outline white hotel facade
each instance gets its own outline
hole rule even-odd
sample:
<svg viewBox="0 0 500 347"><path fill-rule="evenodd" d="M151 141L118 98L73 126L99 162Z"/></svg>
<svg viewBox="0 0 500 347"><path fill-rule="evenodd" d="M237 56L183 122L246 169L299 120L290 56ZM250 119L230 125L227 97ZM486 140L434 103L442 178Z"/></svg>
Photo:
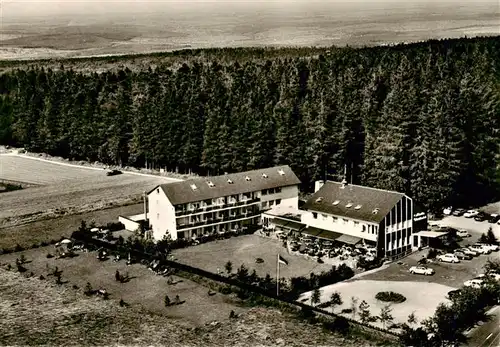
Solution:
<svg viewBox="0 0 500 347"><path fill-rule="evenodd" d="M414 203L413 199L402 193L349 184L345 182L317 181L315 187L315 193L302 208L306 211L301 216L301 222L307 227L303 232L307 234L309 229L317 232L318 229L330 232L329 239L350 244L355 244L362 241L376 245L380 257L392 257L407 253L417 246L418 238L414 238L415 234L427 229L427 215Z"/></svg>
<svg viewBox="0 0 500 347"><path fill-rule="evenodd" d="M277 167L212 177L207 177L160 185L156 187L148 193L148 219L154 240L161 240L167 233L173 240L190 238L238 229L250 225L259 224L262 210L279 205L298 210L298 197L300 181L288 165Z"/></svg>

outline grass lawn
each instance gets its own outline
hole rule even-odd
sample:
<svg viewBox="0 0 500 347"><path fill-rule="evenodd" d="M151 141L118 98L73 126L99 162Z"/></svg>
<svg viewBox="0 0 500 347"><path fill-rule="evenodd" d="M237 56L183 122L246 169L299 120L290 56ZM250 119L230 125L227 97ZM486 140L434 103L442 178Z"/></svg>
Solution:
<svg viewBox="0 0 500 347"><path fill-rule="evenodd" d="M254 308L242 313L235 319L218 320L219 324L210 324L194 329L182 321L147 312L139 307L120 307L115 300L104 301L95 297L89 298L65 285L59 286L49 281L42 281L36 278L25 278L20 274L0 269L0 316L2 320L0 327L0 340L3 345L38 345L55 346L66 345L89 346L114 346L119 345L142 346L169 346L173 347L200 346L222 347L229 346L339 346L362 347L380 346L379 341L352 338L347 339L326 332L319 326L307 324L275 309ZM209 314L205 308L204 313Z"/></svg>
<svg viewBox="0 0 500 347"><path fill-rule="evenodd" d="M38 221L17 226L0 228L0 248L6 248L13 249L17 243L24 247L30 247L35 243L39 243L43 241L48 242L53 239L58 239L62 237L69 237L73 231L79 227L82 220L86 220L87 224L94 220L98 226L110 222L118 222L118 215L131 215L143 212L143 204L134 204L132 205L117 207L79 214L67 215L52 219Z"/></svg>
<svg viewBox="0 0 500 347"><path fill-rule="evenodd" d="M70 259L64 259L46 258L46 254L54 250L53 246L35 249L0 256L0 263L4 264L9 263L15 266L15 261L22 253L30 262L25 265L29 272L33 272L37 277L41 275L45 276L49 282L55 283L55 278L46 275L57 266L62 272L61 278L63 282L68 281L66 285L71 286L75 284L83 289L88 281L94 289L104 288L111 294L110 299L118 301L122 299L133 306L138 306L150 313L163 315L182 320L196 326L215 320L223 320L228 318L231 310L242 312L244 308L239 307L237 301L231 297L218 294L209 297L207 288L188 280L175 277L176 285L168 285L166 277L155 275L143 265L137 264L127 266L124 260L116 263L110 260L102 262L96 259L96 252L78 253L77 257ZM172 301L177 294L185 304L175 306L165 307L164 302L165 295L169 296ZM131 279L128 283L115 282L115 273L117 269L123 274L128 272Z"/></svg>
<svg viewBox="0 0 500 347"><path fill-rule="evenodd" d="M331 265L318 263L307 259L301 256L290 255L279 240L266 238L255 235L246 235L217 241L215 241L182 249L174 250L173 253L179 262L206 270L211 272L216 273L218 268L225 273L225 264L229 261L232 261L234 273L242 263L251 270L254 268L259 276L265 276L267 273L276 278L277 256L278 252L289 262L288 266L280 265L280 277L288 278L298 276L308 276L312 272L318 273L322 271L331 269ZM256 258L262 258L265 262L258 264L256 263Z"/></svg>
<svg viewBox="0 0 500 347"><path fill-rule="evenodd" d="M384 291L393 291L401 294L406 297L406 301L402 303L395 303L391 305L394 319L394 323L403 323L407 321L408 315L414 312L419 322L433 315L434 312L439 303L447 301L445 298L448 292L454 288L434 283L420 283L401 281L374 281L365 279L339 283L331 285L321 288L321 302L328 301L331 294L336 291L340 292L344 304L334 309L337 314L343 309L351 308L351 297L359 298L357 306L364 300L370 305L370 311L372 315L379 315L381 308L388 304L375 299L375 295L379 292ZM310 297L311 292L303 294L299 300ZM381 322L376 322L375 325L382 326ZM351 313L345 316L352 318ZM355 319L359 319L358 315Z"/></svg>

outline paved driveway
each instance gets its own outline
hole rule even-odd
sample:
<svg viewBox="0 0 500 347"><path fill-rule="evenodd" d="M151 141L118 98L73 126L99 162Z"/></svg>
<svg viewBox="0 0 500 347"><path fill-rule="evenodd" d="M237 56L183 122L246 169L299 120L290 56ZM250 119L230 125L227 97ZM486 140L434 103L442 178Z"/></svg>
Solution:
<svg viewBox="0 0 500 347"><path fill-rule="evenodd" d="M429 223L441 226L447 226L452 227L458 229L464 229L470 232L472 236L471 242L475 242L479 238L482 233L486 233L491 226L496 237L500 240L500 225L496 224L488 223L487 221L479 222L476 221L472 218L459 217L451 216L445 216L442 220L432 221Z"/></svg>

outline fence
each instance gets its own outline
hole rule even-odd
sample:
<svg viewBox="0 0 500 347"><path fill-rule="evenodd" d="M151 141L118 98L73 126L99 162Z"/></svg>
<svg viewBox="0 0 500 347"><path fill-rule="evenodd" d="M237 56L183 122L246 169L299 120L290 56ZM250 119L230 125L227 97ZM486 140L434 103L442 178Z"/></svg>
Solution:
<svg viewBox="0 0 500 347"><path fill-rule="evenodd" d="M373 330L394 337L399 338L399 334L370 324L360 322L346 317L340 316L334 313L312 306L293 300L277 296L260 287L256 286L231 278L223 276L184 264L162 258L162 263L172 268L205 278L232 286L278 301L296 309L308 310L329 318L337 318L341 317L350 323L366 329ZM101 240L92 239L80 240L100 247L114 250L118 249L117 245ZM141 252L134 250L130 250L131 256L152 260L159 257L149 253Z"/></svg>

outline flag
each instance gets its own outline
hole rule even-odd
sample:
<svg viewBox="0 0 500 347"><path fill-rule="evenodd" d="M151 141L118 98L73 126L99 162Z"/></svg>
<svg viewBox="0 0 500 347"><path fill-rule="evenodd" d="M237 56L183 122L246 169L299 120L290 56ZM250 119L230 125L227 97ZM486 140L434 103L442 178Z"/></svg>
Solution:
<svg viewBox="0 0 500 347"><path fill-rule="evenodd" d="M282 255L278 255L278 262L285 265L288 265L288 261L286 260L282 257L280 256Z"/></svg>

